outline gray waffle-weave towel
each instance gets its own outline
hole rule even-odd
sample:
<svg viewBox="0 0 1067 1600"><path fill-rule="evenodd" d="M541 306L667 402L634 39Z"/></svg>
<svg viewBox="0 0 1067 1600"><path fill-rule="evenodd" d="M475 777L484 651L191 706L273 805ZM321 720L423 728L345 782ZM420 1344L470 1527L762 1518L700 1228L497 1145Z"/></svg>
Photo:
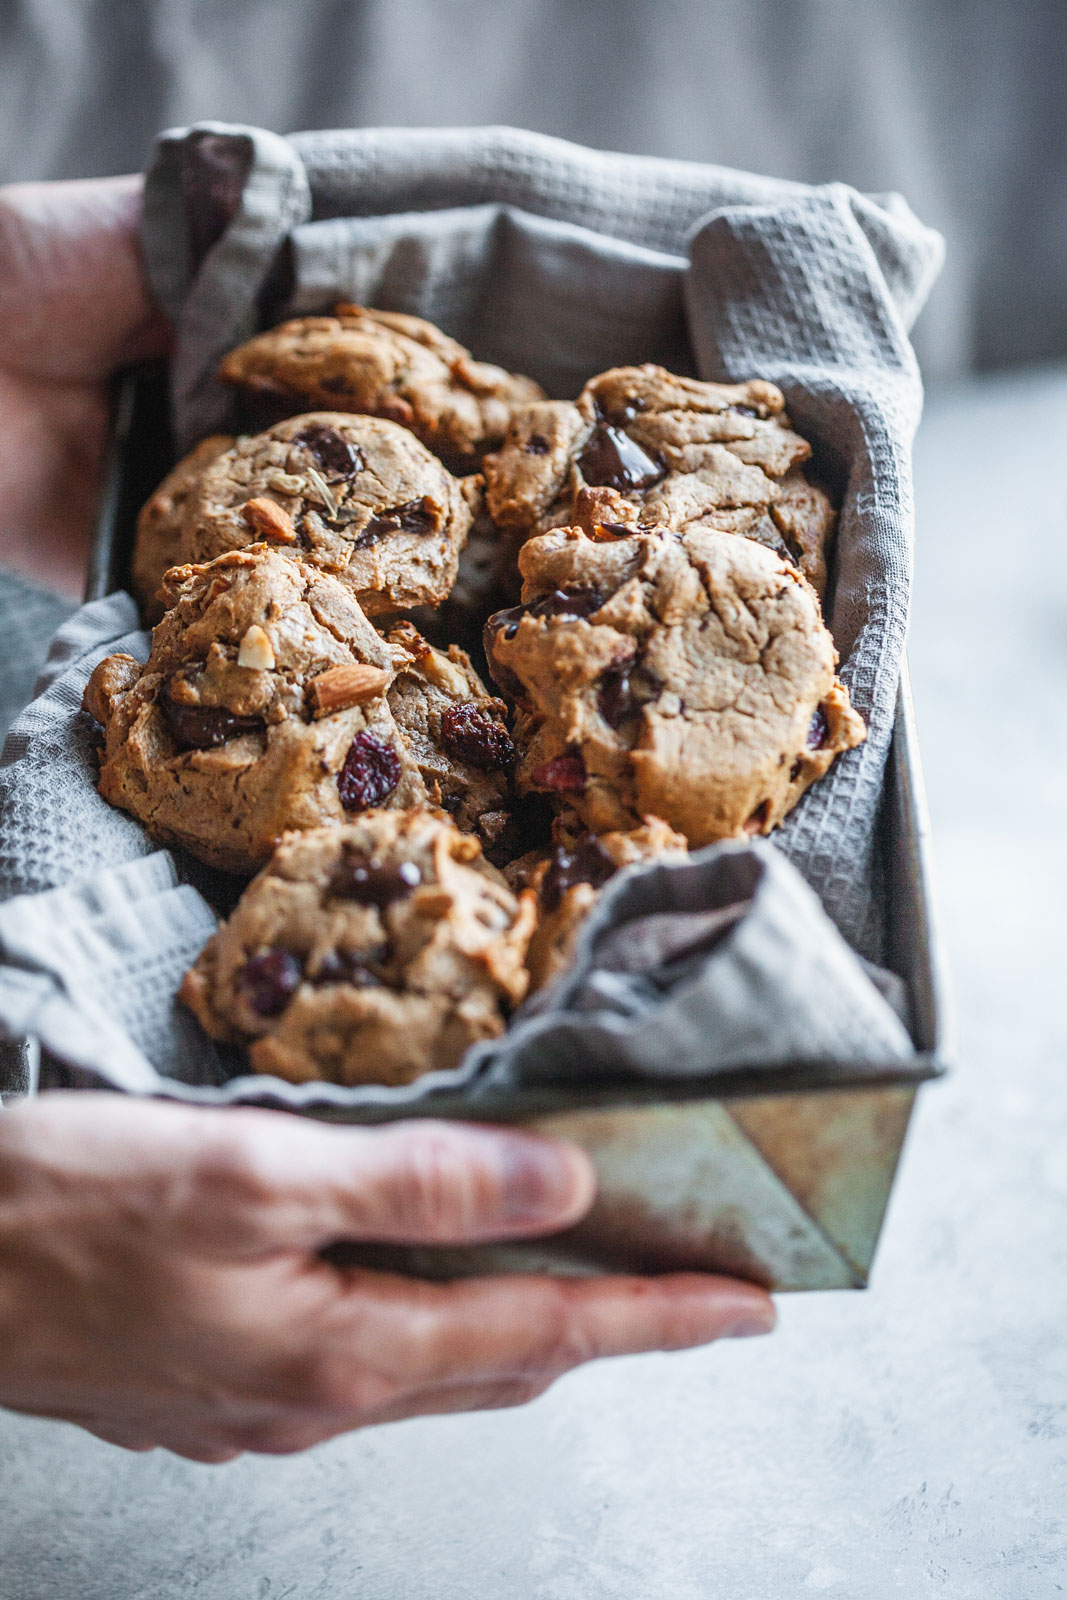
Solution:
<svg viewBox="0 0 1067 1600"><path fill-rule="evenodd" d="M429 317L488 360L532 374L555 396L572 397L587 378L608 366L652 360L708 379L767 377L783 388L791 414L843 498L829 617L852 700L868 725L868 739L807 794L777 836L777 845L801 871L851 945L875 961L883 952L877 822L908 617L912 556L910 449L921 406L921 381L906 334L940 267L942 244L896 196L866 197L837 183L815 188L689 163L601 153L511 129L349 131L280 137L260 130L205 123L161 137L146 194L145 247L151 282L179 331L173 369L175 420L181 446L228 424L231 399L213 377L221 355L270 320L329 307L341 297Z"/></svg>
<svg viewBox="0 0 1067 1600"><path fill-rule="evenodd" d="M155 848L140 826L108 806L95 794L92 728L79 706L89 675L102 654L121 648L143 659L149 646L128 596L118 595L84 608L58 633L35 700L15 723L0 759L0 882L9 897L0 906L0 1040L32 1035L80 1081L100 1083L125 1091L214 1101L265 1100L296 1106L324 1102L358 1111L433 1109L437 1096L461 1094L474 1113L484 1094L606 1076L672 1078L818 1062L827 1074L906 1064L914 1053L905 1025L830 923L816 897L772 845L713 846L682 862L628 870L611 883L583 927L573 968L520 1016L504 1038L476 1048L456 1071L431 1074L405 1089L294 1085L241 1073L241 1065L216 1048L174 998L180 979L217 925L214 911L189 879L189 860ZM37 806L47 806L50 851L26 855L20 844Z"/></svg>

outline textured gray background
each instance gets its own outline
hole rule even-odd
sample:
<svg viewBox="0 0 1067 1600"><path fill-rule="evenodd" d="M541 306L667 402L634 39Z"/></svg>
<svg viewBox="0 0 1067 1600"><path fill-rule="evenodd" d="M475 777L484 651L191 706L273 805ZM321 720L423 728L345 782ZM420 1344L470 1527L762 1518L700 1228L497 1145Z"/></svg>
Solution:
<svg viewBox="0 0 1067 1600"><path fill-rule="evenodd" d="M0 6L0 180L140 170L158 128L207 118L251 123L280 131L351 126L452 126L503 121L603 148L713 162L810 182L841 179L863 190L900 189L922 219L944 231L951 247L946 270L918 327L916 342L928 375L1067 353L1067 10L1061 0L741 0L224 0L5 0Z"/></svg>
<svg viewBox="0 0 1067 1600"><path fill-rule="evenodd" d="M1067 369L981 382L943 393L930 407L918 448L919 562L911 661L934 820L940 897L957 990L962 1063L953 1078L923 1094L869 1293L784 1299L775 1337L681 1356L631 1359L575 1374L526 1411L412 1422L347 1438L303 1457L203 1469L165 1456L128 1457L70 1428L0 1415L0 1595L3 1600L348 1600L474 1600L599 1600L648 1595L664 1600L791 1600L811 1594L850 1600L1050 1600L1067 1589L1067 1027L1063 1005L1063 887L1067 879L1067 491L1050 470L1067 436Z"/></svg>

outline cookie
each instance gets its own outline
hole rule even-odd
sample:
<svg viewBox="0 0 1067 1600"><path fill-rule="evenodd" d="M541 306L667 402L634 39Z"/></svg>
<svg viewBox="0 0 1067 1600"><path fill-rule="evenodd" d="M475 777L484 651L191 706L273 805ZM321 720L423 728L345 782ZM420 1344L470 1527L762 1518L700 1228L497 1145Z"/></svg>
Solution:
<svg viewBox="0 0 1067 1600"><path fill-rule="evenodd" d="M453 645L445 652L432 648L411 623L400 623L386 635L393 654L395 677L386 697L397 724L416 763L432 802L442 807L462 830L478 833L484 845L491 847L508 820L511 791L509 776L516 755L507 724L507 703L489 694L464 651Z"/></svg>
<svg viewBox="0 0 1067 1600"><path fill-rule="evenodd" d="M471 1044L503 1033L510 1010L522 1000L527 981L523 962L534 916L532 895L514 896L499 873L482 859L477 841L425 811L372 811L344 826L287 836L185 978L180 995L213 1037L248 1045L253 1068L299 1082L318 1078L339 1083L406 1083L431 1070L456 1067Z"/></svg>
<svg viewBox="0 0 1067 1600"><path fill-rule="evenodd" d="M794 566L755 542L697 526L684 533L651 529L597 540L572 527L537 536L522 548L523 604L493 615L486 627L486 648L495 681L516 700L517 782L520 790L548 793L571 805L593 832L629 831L648 815L661 817L696 847L720 839L770 832L839 753L861 742L866 732L834 673L837 657L814 591Z"/></svg>
<svg viewBox="0 0 1067 1600"><path fill-rule="evenodd" d="M370 414L387 418L412 430L433 452L468 472L486 450L502 442L515 407L544 395L532 380L474 360L468 350L419 317L340 304L333 315L300 317L253 338L227 356L218 373L223 382L236 386L251 406L271 408L274 416L318 409Z"/></svg>
<svg viewBox="0 0 1067 1600"><path fill-rule="evenodd" d="M797 566L821 596L825 588L827 551L836 519L829 497L803 476L812 449L791 427L780 391L769 383L715 384L679 377L652 365L609 370L589 382L576 402L539 401L517 410L503 448L485 458L486 497L492 519L509 534L511 560L524 539L557 526L582 525L592 534L600 525L663 526L679 531L703 527L746 536L765 545Z"/></svg>
<svg viewBox="0 0 1067 1600"><path fill-rule="evenodd" d="M288 419L261 434L243 437L209 463L166 517L161 508L139 531L136 559L142 590L158 584L178 552L184 562L202 562L257 541L268 541L333 576L349 588L367 615L387 614L443 600L455 583L459 556L472 520L470 501L478 499L480 480L459 481L406 429L379 418L317 413ZM191 457L177 471L193 473Z"/></svg>
<svg viewBox="0 0 1067 1600"><path fill-rule="evenodd" d="M145 620L153 624L163 615L157 594L166 569L187 560L182 541L182 531L186 505L207 467L236 443L232 436L215 434L203 440L173 468L139 513L131 562L131 588Z"/></svg>
<svg viewBox="0 0 1067 1600"><path fill-rule="evenodd" d="M611 831L601 835L592 834L565 816L556 823L554 849L548 854L538 853L510 865L505 874L513 888L533 890L537 898L537 920L526 959L532 993L564 971L571 961L579 928L608 882L622 867L687 853L686 839L658 818L648 816L638 828L625 832Z"/></svg>
<svg viewBox="0 0 1067 1600"><path fill-rule="evenodd" d="M339 823L364 808L426 803L426 788L394 720L386 695L393 678L393 657L348 590L330 576L261 544L201 565L172 569L162 589L166 616L154 631L151 654L145 667L125 655L111 656L97 666L86 689L84 706L105 730L99 784L103 798L131 813L159 840L184 846L201 859L228 872L251 874L263 863L285 830Z"/></svg>

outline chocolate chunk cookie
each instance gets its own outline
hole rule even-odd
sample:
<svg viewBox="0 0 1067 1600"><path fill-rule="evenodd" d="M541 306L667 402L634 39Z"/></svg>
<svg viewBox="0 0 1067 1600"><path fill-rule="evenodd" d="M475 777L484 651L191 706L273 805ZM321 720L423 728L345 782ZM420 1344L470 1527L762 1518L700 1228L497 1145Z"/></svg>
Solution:
<svg viewBox="0 0 1067 1600"><path fill-rule="evenodd" d="M188 559L182 541L182 530L187 503L208 466L234 445L235 440L229 435L213 435L203 440L174 467L143 507L138 518L135 543L131 563L131 588L146 621L153 624L163 615L157 591L167 569Z"/></svg>
<svg viewBox="0 0 1067 1600"><path fill-rule="evenodd" d="M791 429L780 390L761 380L726 386L678 377L655 365L609 370L589 382L576 403L540 401L517 410L503 447L484 461L487 501L493 520L511 535L511 560L525 538L556 526L581 524L593 535L599 526L664 526L680 532L699 527L742 535L766 545L798 567L822 596L825 587L827 549L836 519L828 497L804 477L803 466L812 454L808 443Z"/></svg>
<svg viewBox="0 0 1067 1600"><path fill-rule="evenodd" d="M796 568L756 542L696 526L682 533L660 528L594 540L579 528L559 529L531 540L522 548L523 604L492 616L486 628L486 650L496 682L520 705L515 724L519 789L548 793L573 806L592 832L630 831L647 815L662 817L695 847L718 839L770 832L839 753L861 742L866 732L835 675L836 653L813 590Z"/></svg>
<svg viewBox="0 0 1067 1600"><path fill-rule="evenodd" d="M419 317L340 304L333 315L301 317L262 334L228 354L220 369L220 379L238 387L253 406L273 408L273 416L319 408L383 416L412 430L435 454L468 472L486 450L503 440L514 408L544 394L532 380L474 360L468 350Z"/></svg>
<svg viewBox="0 0 1067 1600"><path fill-rule="evenodd" d="M490 695L464 651L453 645L445 652L432 648L411 623L400 623L386 635L393 654L395 676L387 697L391 711L421 774L432 801L444 808L462 830L479 833L484 845L492 845L501 822L498 813L509 811L510 772L516 755L508 728L506 703Z"/></svg>
<svg viewBox="0 0 1067 1600"><path fill-rule="evenodd" d="M599 836L586 831L573 815L565 812L554 827L554 849L548 854L535 853L510 865L505 874L513 888L529 888L537 895L538 915L527 958L531 993L553 979L570 964L579 927L596 902L603 887L624 866L687 853L687 840L659 818L647 817L638 828L626 832L610 831Z"/></svg>
<svg viewBox="0 0 1067 1600"><path fill-rule="evenodd" d="M236 873L251 873L269 856L284 830L341 822L364 809L426 803L426 788L393 718L386 695L393 678L393 657L348 590L327 575L260 544L201 565L172 569L162 587L166 616L155 630L150 658L144 667L126 655L110 656L95 669L85 692L85 707L105 730L99 785L103 798L131 813L162 842L180 844L211 865Z"/></svg>
<svg viewBox="0 0 1067 1600"><path fill-rule="evenodd" d="M287 836L185 978L180 995L213 1037L247 1044L254 1069L296 1081L407 1083L429 1070L456 1067L471 1044L503 1033L510 1010L522 1000L527 980L523 962L534 918L533 897L513 895L500 875L483 860L476 840L424 811L377 811L343 826Z"/></svg>
<svg viewBox="0 0 1067 1600"><path fill-rule="evenodd" d="M172 490L173 513L153 515L139 530L136 564L142 589L158 583L178 552L185 562L201 562L256 541L267 541L330 574L348 587L369 616L441 602L455 582L459 555L471 523L470 501L478 498L480 480L457 481L408 430L379 418L316 412L287 420L259 435L244 437L209 463L178 501ZM192 475L193 457L176 471Z"/></svg>

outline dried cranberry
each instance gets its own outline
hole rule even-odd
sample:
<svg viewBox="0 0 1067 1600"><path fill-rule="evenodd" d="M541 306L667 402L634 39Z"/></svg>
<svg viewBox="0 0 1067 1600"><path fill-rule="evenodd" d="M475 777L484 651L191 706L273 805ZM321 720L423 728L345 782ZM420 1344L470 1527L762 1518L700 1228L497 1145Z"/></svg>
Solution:
<svg viewBox="0 0 1067 1600"><path fill-rule="evenodd" d="M812 717L806 737L805 743L807 748L814 750L824 747L829 737L829 726L821 707L817 707Z"/></svg>
<svg viewBox="0 0 1067 1600"><path fill-rule="evenodd" d="M378 805L391 794L399 782L402 772L401 761L394 748L372 731L368 730L355 734L337 780L341 803L346 810L361 811Z"/></svg>
<svg viewBox="0 0 1067 1600"><path fill-rule="evenodd" d="M535 767L530 774L530 780L535 788L562 793L583 793L586 787L587 775L584 760L580 751L558 756Z"/></svg>
<svg viewBox="0 0 1067 1600"><path fill-rule="evenodd" d="M558 846L542 881L540 895L543 908L550 912L557 909L565 892L578 883L587 883L598 889L616 872L617 866L598 838L589 834L572 853Z"/></svg>
<svg viewBox="0 0 1067 1600"><path fill-rule="evenodd" d="M351 852L346 852L337 866L330 884L330 890L333 895L365 905L372 905L382 908L409 895L420 883L423 875L415 862L405 861L394 864L375 864L367 857Z"/></svg>
<svg viewBox="0 0 1067 1600"><path fill-rule="evenodd" d="M334 949L327 952L321 957L315 983L348 983L356 987L378 986L380 981L366 966L367 957L365 953Z"/></svg>
<svg viewBox="0 0 1067 1600"><path fill-rule="evenodd" d="M441 716L441 741L448 754L481 770L491 771L506 767L514 758L514 745L503 723L478 707L475 702L462 702L448 708Z"/></svg>
<svg viewBox="0 0 1067 1600"><path fill-rule="evenodd" d="M534 433L524 445L525 452L532 455L543 456L547 454L551 448L549 442L543 435Z"/></svg>
<svg viewBox="0 0 1067 1600"><path fill-rule="evenodd" d="M434 532L436 528L438 507L430 496L420 498L383 511L371 518L354 542L354 548L364 548L400 532L423 535Z"/></svg>
<svg viewBox="0 0 1067 1600"><path fill-rule="evenodd" d="M600 417L578 460L578 465L587 484L596 487L609 487L620 491L648 489L664 477L666 468L660 459L650 455L620 427L606 417Z"/></svg>
<svg viewBox="0 0 1067 1600"><path fill-rule="evenodd" d="M363 469L365 463L359 448L347 440L334 428L326 425L310 424L292 437L291 443L303 446L315 459L327 477L348 479Z"/></svg>
<svg viewBox="0 0 1067 1600"><path fill-rule="evenodd" d="M302 980L303 972L301 964L291 952L278 947L252 957L246 963L237 977L237 987L253 1011L264 1017L278 1016L285 1010Z"/></svg>
<svg viewBox="0 0 1067 1600"><path fill-rule="evenodd" d="M261 717L237 715L224 706L181 705L173 701L164 693L160 702L170 731L176 745L183 751L194 749L204 750L218 747L239 734L262 730L265 725Z"/></svg>

